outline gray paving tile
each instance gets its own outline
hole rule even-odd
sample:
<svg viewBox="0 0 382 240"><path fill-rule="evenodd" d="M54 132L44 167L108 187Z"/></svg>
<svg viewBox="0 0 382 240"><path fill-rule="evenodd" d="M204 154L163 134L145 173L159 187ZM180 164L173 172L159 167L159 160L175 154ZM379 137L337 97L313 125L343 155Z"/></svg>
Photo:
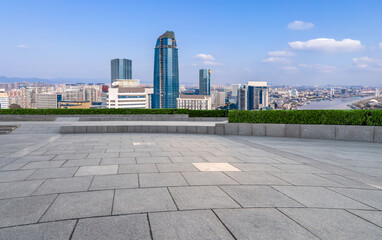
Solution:
<svg viewBox="0 0 382 240"><path fill-rule="evenodd" d="M285 172L296 173L328 173L327 171L323 170L304 164L270 164L272 165L285 171Z"/></svg>
<svg viewBox="0 0 382 240"><path fill-rule="evenodd" d="M31 180L36 179L58 178L69 177L71 177L77 172L78 168L79 167L65 167L67 168L62 168L44 169L40 169L36 170L33 174L28 177L27 179Z"/></svg>
<svg viewBox="0 0 382 240"><path fill-rule="evenodd" d="M291 184L299 186L322 186L335 187L339 187L344 186L340 184L312 174L306 173L285 173L276 172L271 174Z"/></svg>
<svg viewBox="0 0 382 240"><path fill-rule="evenodd" d="M19 181L24 180L34 172L34 170L19 170L17 171L8 171L0 172L0 182L6 182Z"/></svg>
<svg viewBox="0 0 382 240"><path fill-rule="evenodd" d="M105 165L122 164L135 164L136 162L135 158L133 157L125 157L123 158L102 158L101 165Z"/></svg>
<svg viewBox="0 0 382 240"><path fill-rule="evenodd" d="M380 227L382 227L382 211L378 211L362 210L347 210L350 212L377 225Z"/></svg>
<svg viewBox="0 0 382 240"><path fill-rule="evenodd" d="M41 221L51 221L68 219L89 217L98 216L110 215L111 213L113 197L113 190L108 190L106 191L96 191L88 192L72 193L60 194L42 218Z"/></svg>
<svg viewBox="0 0 382 240"><path fill-rule="evenodd" d="M276 209L220 209L214 211L237 239L246 239L250 240L255 239L293 239L291 240L300 239L318 239L308 231L287 217Z"/></svg>
<svg viewBox="0 0 382 240"><path fill-rule="evenodd" d="M89 187L92 180L92 177L88 176L84 177L76 177L64 178L48 179L32 194L35 195L40 195L56 193L78 192L83 191L87 191Z"/></svg>
<svg viewBox="0 0 382 240"><path fill-rule="evenodd" d="M130 164L126 165L120 165L119 168L118 173L157 173L158 171L158 170L155 164Z"/></svg>
<svg viewBox="0 0 382 240"><path fill-rule="evenodd" d="M58 155L53 159L54 161L59 160L63 160L80 159L84 159L89 155L85 153L86 154L60 154ZM93 157L88 157L91 158L97 158L97 156Z"/></svg>
<svg viewBox="0 0 382 240"><path fill-rule="evenodd" d="M138 186L138 175L136 174L119 174L117 175L113 175L95 176L90 187L90 190L113 189L124 188L137 188Z"/></svg>
<svg viewBox="0 0 382 240"><path fill-rule="evenodd" d="M12 182L0 183L0 199L29 196L43 183L43 180L36 180L34 181L28 181Z"/></svg>
<svg viewBox="0 0 382 240"><path fill-rule="evenodd" d="M217 163L226 162L242 162L242 161L235 157L229 156L201 156L208 162L216 162L214 163L219 162Z"/></svg>
<svg viewBox="0 0 382 240"><path fill-rule="evenodd" d="M170 186L186 186L188 185L183 176L179 173L140 173L139 176L140 187L151 187Z"/></svg>
<svg viewBox="0 0 382 240"><path fill-rule="evenodd" d="M151 156L156 157L181 157L182 155L178 152L172 151L174 152L164 152L160 151L156 152L152 152L150 151Z"/></svg>
<svg viewBox="0 0 382 240"><path fill-rule="evenodd" d="M167 188L144 188L140 189L126 189L116 190L115 195L114 201L113 214L139 213L161 211L168 211L177 209L167 189Z"/></svg>
<svg viewBox="0 0 382 240"><path fill-rule="evenodd" d="M372 190L360 189L340 188L330 188L334 191L349 197L363 203L378 209L382 211L382 190Z"/></svg>
<svg viewBox="0 0 382 240"><path fill-rule="evenodd" d="M75 176L83 176L96 175L100 175L117 174L118 170L118 165L106 165L102 166L84 166L80 167Z"/></svg>
<svg viewBox="0 0 382 240"><path fill-rule="evenodd" d="M22 157L16 160L15 162L25 162L42 161L48 161L54 158L57 155L47 155L35 156L31 156L27 155L27 156Z"/></svg>
<svg viewBox="0 0 382 240"><path fill-rule="evenodd" d="M58 168L62 166L65 161L66 160L62 160L60 161L47 161L31 162L25 165L22 169L36 169L53 168Z"/></svg>
<svg viewBox="0 0 382 240"><path fill-rule="evenodd" d="M204 210L202 211L188 211L174 212L152 213L149 214L150 223L154 239L180 239L184 240L188 239L192 240L197 239L207 239L211 240L234 239L224 226L210 210Z"/></svg>
<svg viewBox="0 0 382 240"><path fill-rule="evenodd" d="M205 157L209 156L211 157L215 156L213 155L209 152L196 151L184 152L182 152L184 151L180 152L182 156L187 157L191 157L191 156L195 157L196 156L201 157Z"/></svg>
<svg viewBox="0 0 382 240"><path fill-rule="evenodd" d="M175 163L193 163L202 162L206 162L206 160L199 156L190 156L188 157L170 157L171 161Z"/></svg>
<svg viewBox="0 0 382 240"><path fill-rule="evenodd" d="M157 163L171 163L170 159L167 157L137 157L136 160L138 164Z"/></svg>
<svg viewBox="0 0 382 240"><path fill-rule="evenodd" d="M24 224L37 223L46 210L54 200L57 195L48 195L46 196L37 196L21 198L8 199L0 200L0 227L4 227L20 225Z"/></svg>
<svg viewBox="0 0 382 240"><path fill-rule="evenodd" d="M162 163L160 164L156 164L157 168L158 168L159 172L190 172L199 171L197 168L196 169L192 163Z"/></svg>
<svg viewBox="0 0 382 240"><path fill-rule="evenodd" d="M100 240L108 239L109 240L134 239L138 240L151 239L150 232L149 224L146 215L141 214L139 215L118 216L106 217L102 217L86 219L80 219L73 234L73 240L86 240L90 239L95 240L99 239Z"/></svg>
<svg viewBox="0 0 382 240"><path fill-rule="evenodd" d="M149 152L121 152L120 155L120 157L149 157L151 156Z"/></svg>
<svg viewBox="0 0 382 240"><path fill-rule="evenodd" d="M243 162L248 163L261 163L265 164L276 163L280 163L280 161L278 161L269 157L261 157L249 156L251 157L238 156L237 158Z"/></svg>
<svg viewBox="0 0 382 240"><path fill-rule="evenodd" d="M223 173L221 172L184 172L183 175L187 181L190 185L227 185L238 184L238 182L237 182Z"/></svg>
<svg viewBox="0 0 382 240"><path fill-rule="evenodd" d="M67 160L63 166L61 167L69 167L92 166L96 166L100 164L101 160L100 158L92 159L72 160Z"/></svg>
<svg viewBox="0 0 382 240"><path fill-rule="evenodd" d="M381 239L382 233L382 229L343 210L325 209L281 209L281 211L322 239L341 239L345 240L350 239L362 239L369 240L376 239Z"/></svg>
<svg viewBox="0 0 382 240"><path fill-rule="evenodd" d="M341 176L337 175L329 174L315 174L319 176L340 184L347 187L357 188L376 189L378 188L359 182L355 181L354 181L346 177Z"/></svg>
<svg viewBox="0 0 382 240"><path fill-rule="evenodd" d="M240 207L236 202L220 189L215 186L195 186L191 187L170 187L169 189L177 205L180 210L202 209L223 208L238 208Z"/></svg>
<svg viewBox="0 0 382 240"><path fill-rule="evenodd" d="M241 184L249 184L270 185L289 185L288 183L280 179L275 177L268 173L262 172L224 172L228 175L235 180Z"/></svg>
<svg viewBox="0 0 382 240"><path fill-rule="evenodd" d="M2 171L8 171L17 170L21 168L22 167L28 163L26 162L13 162L11 163L10 163L6 165L0 169Z"/></svg>
<svg viewBox="0 0 382 240"><path fill-rule="evenodd" d="M274 186L274 188L285 194L295 200L299 202L308 207L330 208L353 209L372 209L372 208L351 199L343 196L335 192L322 187L311 187L289 186Z"/></svg>
<svg viewBox="0 0 382 240"><path fill-rule="evenodd" d="M221 188L230 196L238 202L241 206L246 207L304 207L304 206L283 194L276 190L268 186L222 186Z"/></svg>
<svg viewBox="0 0 382 240"><path fill-rule="evenodd" d="M280 169L272 166L269 164L264 164L258 163L260 164L252 163L231 163L231 165L232 165L239 169L243 171L247 171L264 172L282 172L284 171Z"/></svg>
<svg viewBox="0 0 382 240"><path fill-rule="evenodd" d="M117 153L92 153L88 154L87 158L118 158L120 154L118 153L120 152L115 152Z"/></svg>
<svg viewBox="0 0 382 240"><path fill-rule="evenodd" d="M0 229L0 239L25 240L25 239L32 240L42 240L42 239L46 240L50 239L61 240L66 240L70 238L72 232L76 222L75 220L70 220L68 221L61 221L46 223L35 224L22 226L12 227Z"/></svg>

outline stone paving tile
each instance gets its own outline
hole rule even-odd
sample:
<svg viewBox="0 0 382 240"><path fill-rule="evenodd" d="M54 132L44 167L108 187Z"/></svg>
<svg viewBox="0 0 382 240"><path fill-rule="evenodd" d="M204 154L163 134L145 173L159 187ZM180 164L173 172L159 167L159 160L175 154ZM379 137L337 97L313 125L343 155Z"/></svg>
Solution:
<svg viewBox="0 0 382 240"><path fill-rule="evenodd" d="M62 154L58 155L53 159L54 161L59 160L63 160L80 159L84 159L89 155L87 154ZM96 157L88 157L91 158L98 158L98 156L94 156Z"/></svg>
<svg viewBox="0 0 382 240"><path fill-rule="evenodd" d="M178 152L172 151L174 152L161 152L163 151L157 152L152 152L150 151L151 156L156 157L163 157L161 156L170 157L181 157L182 155Z"/></svg>
<svg viewBox="0 0 382 240"><path fill-rule="evenodd" d="M181 173L142 173L140 174L139 175L139 179L140 187L156 187L165 186L163 187L172 186L186 186L188 185Z"/></svg>
<svg viewBox="0 0 382 240"><path fill-rule="evenodd" d="M151 156L149 152L121 152L120 155L120 157L149 157Z"/></svg>
<svg viewBox="0 0 382 240"><path fill-rule="evenodd" d="M118 158L120 154L119 153L119 152L115 153L89 153L87 157L88 158Z"/></svg>
<svg viewBox="0 0 382 240"><path fill-rule="evenodd" d="M382 233L382 229L350 213L343 210L325 209L279 209L284 213L297 222L322 239L359 239L370 240L374 239L376 240L381 239Z"/></svg>
<svg viewBox="0 0 382 240"><path fill-rule="evenodd" d="M77 172L78 168L79 167L66 167L64 168L43 169L40 169L36 170L33 174L28 177L27 179L31 180L36 179L58 178L69 177L71 177Z"/></svg>
<svg viewBox="0 0 382 240"><path fill-rule="evenodd" d="M22 167L28 163L26 162L13 162L11 163L10 163L1 168L0 171L9 171L18 170ZM2 158L1 160L3 160Z"/></svg>
<svg viewBox="0 0 382 240"><path fill-rule="evenodd" d="M108 147L105 152L107 153L118 152L120 153L125 152L134 152L134 148L110 148Z"/></svg>
<svg viewBox="0 0 382 240"><path fill-rule="evenodd" d="M0 227L4 227L20 225L24 224L37 223L46 210L58 195L48 195L46 196L37 196L21 198L8 199L0 200Z"/></svg>
<svg viewBox="0 0 382 240"><path fill-rule="evenodd" d="M101 165L105 165L122 164L134 164L136 163L136 159L133 157L125 157L123 158L102 158Z"/></svg>
<svg viewBox="0 0 382 240"><path fill-rule="evenodd" d="M273 166L281 169L285 171L285 172L296 173L327 173L329 172L320 169L303 164L270 164Z"/></svg>
<svg viewBox="0 0 382 240"><path fill-rule="evenodd" d="M227 171L241 171L241 170L236 168L229 163L224 163L224 162L222 163L192 163L199 171L204 172L209 172L213 171L215 172L220 171L218 172Z"/></svg>
<svg viewBox="0 0 382 240"><path fill-rule="evenodd" d="M130 164L126 165L119 165L119 168L118 173L157 173L158 171L158 170L155 164Z"/></svg>
<svg viewBox="0 0 382 240"><path fill-rule="evenodd" d="M76 222L75 220L69 220L67 221L61 221L45 223L13 227L6 228L0 229L0 239L25 240L25 239L32 240L50 239L61 240L66 240L70 238L72 232Z"/></svg>
<svg viewBox="0 0 382 240"><path fill-rule="evenodd" d="M247 171L264 172L282 172L284 171L280 169L272 166L269 164L264 164L258 163L260 164L252 163L231 163L231 165L232 165L239 169L243 171Z"/></svg>
<svg viewBox="0 0 382 240"><path fill-rule="evenodd" d="M230 196L238 202L241 206L246 207L304 207L304 206L269 186L221 186L222 189Z"/></svg>
<svg viewBox="0 0 382 240"><path fill-rule="evenodd" d="M354 188L360 188L373 189L377 189L377 188L360 182L352 180L348 178L342 176L330 174L315 174L321 177L325 178L334 182L336 182L343 185L344 186Z"/></svg>
<svg viewBox="0 0 382 240"><path fill-rule="evenodd" d="M382 228L382 211L378 211L360 210L347 210L350 212L377 225Z"/></svg>
<svg viewBox="0 0 382 240"><path fill-rule="evenodd" d="M247 239L249 240L256 239L319 239L302 227L287 217L276 209L220 209L215 211L218 216L221 220L224 223L237 239Z"/></svg>
<svg viewBox="0 0 382 240"><path fill-rule="evenodd" d="M57 168L61 167L64 163L66 161L62 160L60 161L45 161L35 162L31 162L25 165L22 169L38 169L53 168Z"/></svg>
<svg viewBox="0 0 382 240"><path fill-rule="evenodd" d="M185 239L183 240L206 239L213 240L234 239L230 233L218 219L210 210L204 210L202 211L188 211L174 212L152 213L149 214L150 223L154 239Z"/></svg>
<svg viewBox="0 0 382 240"><path fill-rule="evenodd" d="M113 175L95 176L90 187L90 190L115 189L122 188L137 188L138 186L138 175L136 174L119 174L117 175Z"/></svg>
<svg viewBox="0 0 382 240"><path fill-rule="evenodd" d="M236 202L220 189L215 186L195 186L191 187L170 187L169 189L177 205L180 210L202 209L223 208L238 208L240 207Z"/></svg>
<svg viewBox="0 0 382 240"><path fill-rule="evenodd" d="M268 173L264 172L225 172L226 174L241 184L249 184L270 185L288 185L290 184L280 179L275 177Z"/></svg>
<svg viewBox="0 0 382 240"><path fill-rule="evenodd" d="M141 214L139 215L118 216L106 217L102 217L86 219L80 219L73 234L72 240L85 240L89 239L96 240L96 239L103 240L103 239L112 240L131 239L140 240L151 239L149 225L146 214Z"/></svg>
<svg viewBox="0 0 382 240"><path fill-rule="evenodd" d="M36 170L20 170L18 171L8 171L0 172L0 182L5 182L20 181L24 180L34 172Z"/></svg>
<svg viewBox="0 0 382 240"><path fill-rule="evenodd" d="M227 185L238 184L238 182L234 181L234 180L223 173L221 172L184 172L183 175L187 181L190 185Z"/></svg>
<svg viewBox="0 0 382 240"><path fill-rule="evenodd" d="M271 174L293 185L302 186L322 186L335 187L339 187L344 186L340 184L315 175L306 173L284 173L276 172Z"/></svg>
<svg viewBox="0 0 382 240"><path fill-rule="evenodd" d="M194 163L201 162L205 162L207 161L202 158L203 157L197 156L192 156L188 157L170 157L171 161L175 163Z"/></svg>
<svg viewBox="0 0 382 240"><path fill-rule="evenodd" d="M16 162L25 162L42 161L49 161L56 157L56 155L43 155L39 156L25 156L20 158L15 161Z"/></svg>
<svg viewBox="0 0 382 240"><path fill-rule="evenodd" d="M142 188L140 189L126 189L116 190L114 200L113 214L141 213L147 212L164 211L168 211L177 210L177 209L167 189L168 188Z"/></svg>
<svg viewBox="0 0 382 240"><path fill-rule="evenodd" d="M182 156L187 157L206 157L208 156L213 157L214 155L209 152L205 152L197 151L194 152L192 151L188 152L180 152Z"/></svg>
<svg viewBox="0 0 382 240"><path fill-rule="evenodd" d="M157 168L158 168L159 172L192 172L199 171L197 168L196 169L192 163L159 163L161 164L156 164Z"/></svg>
<svg viewBox="0 0 382 240"><path fill-rule="evenodd" d="M356 200L372 207L382 210L382 190L372 190L360 189L340 188L330 188L333 190L338 193L342 194L346 196Z"/></svg>
<svg viewBox="0 0 382 240"><path fill-rule="evenodd" d="M220 163L221 162L243 162L235 157L229 156L203 156L204 159L208 162L216 163L216 162Z"/></svg>
<svg viewBox="0 0 382 240"><path fill-rule="evenodd" d="M267 157L249 156L244 157L240 156L238 157L237 158L242 161L240 162L251 163L264 163L268 164L273 163L279 163L281 162L274 159Z"/></svg>
<svg viewBox="0 0 382 240"><path fill-rule="evenodd" d="M81 176L98 175L102 175L117 174L118 170L118 165L106 165L102 166L84 166L80 167L75 176Z"/></svg>
<svg viewBox="0 0 382 240"><path fill-rule="evenodd" d="M60 194L42 218L41 221L51 221L68 219L89 217L98 216L110 215L112 207L113 195L114 191L110 190L105 191L98 191L86 192L72 193Z"/></svg>
<svg viewBox="0 0 382 240"><path fill-rule="evenodd" d="M273 187L286 195L308 207L327 208L355 209L373 209L363 204L341 195L335 192L322 187L311 187L289 186L275 186Z"/></svg>
<svg viewBox="0 0 382 240"><path fill-rule="evenodd" d="M92 159L72 160L68 160L61 166L64 167L71 167L92 166L96 166L100 164L101 160L100 158Z"/></svg>
<svg viewBox="0 0 382 240"><path fill-rule="evenodd" d="M35 195L40 195L57 193L78 192L83 191L87 191L89 188L90 184L92 180L92 177L88 176L86 177L76 177L64 178L48 179L32 194Z"/></svg>
<svg viewBox="0 0 382 240"><path fill-rule="evenodd" d="M12 182L0 183L0 199L29 196L43 183L43 180L36 180L34 181L28 181Z"/></svg>

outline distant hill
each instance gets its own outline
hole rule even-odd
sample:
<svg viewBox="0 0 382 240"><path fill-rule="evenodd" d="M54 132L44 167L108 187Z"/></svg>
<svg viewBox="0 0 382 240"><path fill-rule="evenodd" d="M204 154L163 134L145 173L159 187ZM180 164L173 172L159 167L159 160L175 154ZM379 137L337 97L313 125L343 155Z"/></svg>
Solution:
<svg viewBox="0 0 382 240"><path fill-rule="evenodd" d="M52 79L34 78L30 78L12 77L0 76L0 83L6 83L25 82L32 82L30 83L37 82L44 82L50 84L65 83L69 84L76 83L107 83L110 81L107 79L101 79L103 78L97 79L82 79L58 78Z"/></svg>

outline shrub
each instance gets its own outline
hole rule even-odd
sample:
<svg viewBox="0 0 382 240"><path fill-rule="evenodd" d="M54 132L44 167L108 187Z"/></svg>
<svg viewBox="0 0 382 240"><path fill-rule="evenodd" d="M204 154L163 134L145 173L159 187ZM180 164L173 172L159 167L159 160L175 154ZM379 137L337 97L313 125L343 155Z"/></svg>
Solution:
<svg viewBox="0 0 382 240"><path fill-rule="evenodd" d="M189 110L189 117L228 117L228 110Z"/></svg>

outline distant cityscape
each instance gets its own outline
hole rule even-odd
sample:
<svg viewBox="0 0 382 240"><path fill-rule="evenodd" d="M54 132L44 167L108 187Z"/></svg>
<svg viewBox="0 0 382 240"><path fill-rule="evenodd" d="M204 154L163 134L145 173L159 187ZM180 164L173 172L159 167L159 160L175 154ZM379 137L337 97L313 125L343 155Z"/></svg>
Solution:
<svg viewBox="0 0 382 240"><path fill-rule="evenodd" d="M199 69L199 86L181 85L179 81L178 50L174 32L168 31L158 37L155 47L154 58L154 69L153 84L141 84L140 80L133 78L133 61L125 58L111 59L111 80L109 84L104 83L90 84L81 83L73 84L58 84L39 82L32 82L0 83L0 109L17 108L31 109L116 108L181 108L195 110L225 109L252 110L284 110L307 109L382 109L382 99L378 88L357 86L300 87L286 86L273 86L264 81L250 81L246 84L219 85L213 84L213 69ZM311 108L316 102L326 103Z"/></svg>

